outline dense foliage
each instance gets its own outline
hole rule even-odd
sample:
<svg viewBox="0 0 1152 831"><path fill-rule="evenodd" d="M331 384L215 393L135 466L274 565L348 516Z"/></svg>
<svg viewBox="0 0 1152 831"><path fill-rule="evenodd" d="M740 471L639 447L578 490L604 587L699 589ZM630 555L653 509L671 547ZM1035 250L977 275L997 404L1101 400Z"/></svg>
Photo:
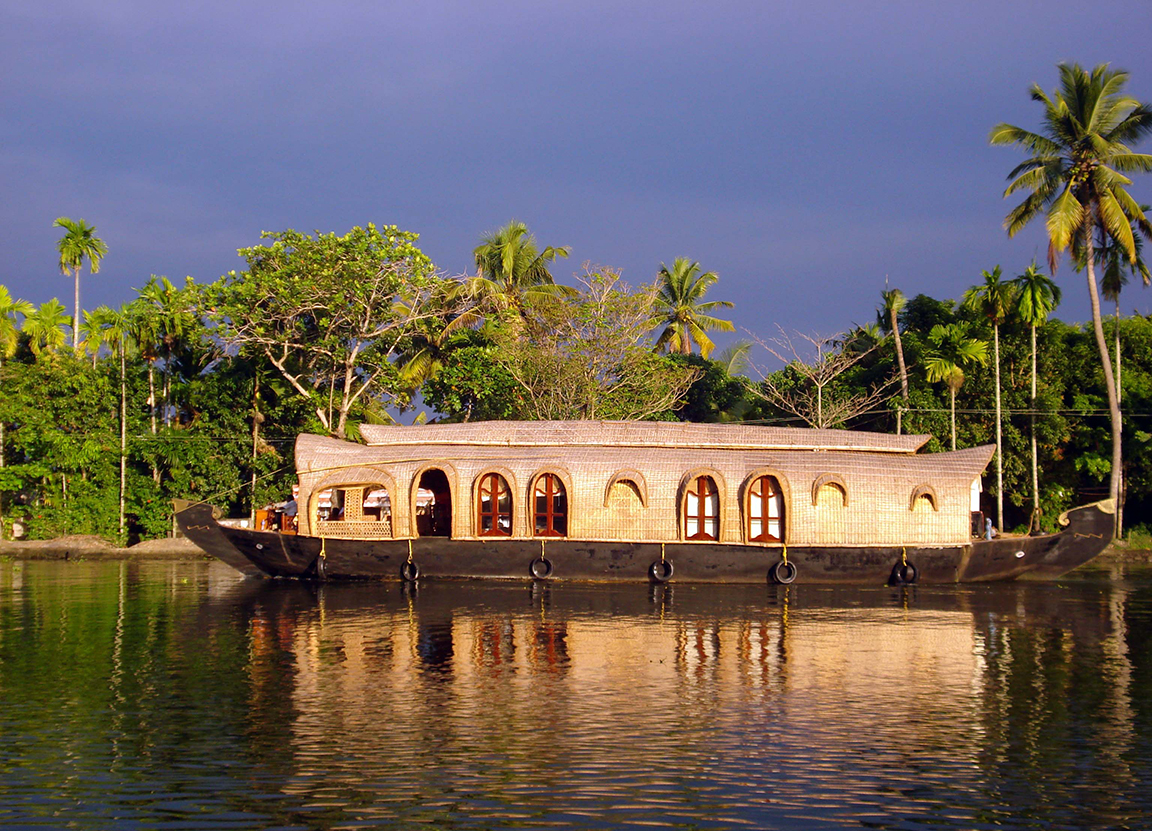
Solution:
<svg viewBox="0 0 1152 831"><path fill-rule="evenodd" d="M1016 299L994 316L977 304L887 291L875 324L830 340L794 337L791 351L773 350L785 365L745 374L746 343L714 361L696 354L663 354L657 337L669 325L659 301L662 282L630 290L610 268L586 268L574 287L555 285L541 268L534 282L493 277L446 279L418 249L415 234L369 225L344 235L277 233L266 246L242 250L248 266L207 287L152 277L127 306L87 313L79 350L65 346L69 318L55 299L36 309L0 292L0 496L6 529L19 518L34 538L88 532L129 542L171 532L173 498L205 499L234 516L287 496L294 478L293 441L303 431L358 438L358 424L388 422L421 400L442 420L621 418L812 425L931 435L928 451L948 449L953 413L957 448L996 443L994 326L998 327L1005 527L1024 527L1032 514L1032 432L1035 427L1041 527L1052 528L1062 509L1106 495L1111 466L1108 396L1092 328L1021 313ZM1152 321L1140 316L1105 321L1123 356L1124 455L1128 516L1137 522L1152 511ZM949 333L970 341L987 360L964 360L946 349ZM527 263L542 259L521 232L501 244ZM1037 389L1033 397L1032 336L1036 335ZM988 507L996 500L994 477L986 477Z"/></svg>

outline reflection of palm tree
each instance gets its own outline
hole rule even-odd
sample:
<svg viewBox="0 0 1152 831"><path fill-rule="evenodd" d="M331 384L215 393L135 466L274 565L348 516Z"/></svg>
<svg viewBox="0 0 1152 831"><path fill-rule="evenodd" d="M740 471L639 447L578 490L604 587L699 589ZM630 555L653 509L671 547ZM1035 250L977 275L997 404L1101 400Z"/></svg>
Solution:
<svg viewBox="0 0 1152 831"><path fill-rule="evenodd" d="M719 278L715 272L702 272L699 263L683 258L676 258L670 270L663 262L657 276L658 292L656 300L657 325L665 326L656 343L657 350L668 350L685 355L692 354L693 344L699 345L702 357L708 358L714 348L714 344L705 332L712 331L735 332L732 322L709 316L717 308L733 308L733 303L726 301L700 302L708 290Z"/></svg>
<svg viewBox="0 0 1152 831"><path fill-rule="evenodd" d="M524 223L511 220L509 224L484 237L473 253L479 274L466 282L466 287L471 296L491 302L501 309L512 309L522 316L527 303L537 300L551 298L568 293L568 289L555 285L548 266L559 257L568 257L568 247L546 247L541 251Z"/></svg>
<svg viewBox="0 0 1152 831"><path fill-rule="evenodd" d="M1018 291L1016 310L1019 317L1030 327L1032 356L1031 379L1031 438L1033 505L1030 527L1037 528L1041 513L1039 492L1037 444L1035 424L1037 401L1037 328L1045 323L1049 315L1061 301L1061 291L1050 278L1039 271L1033 262L1025 272L1012 280Z"/></svg>
<svg viewBox="0 0 1152 831"><path fill-rule="evenodd" d="M4 359L14 356L18 343L18 334L17 315L27 318L34 310L34 305L26 301L13 298L5 286L0 285L0 370ZM4 450L5 429L3 420L0 420L0 469L3 469L5 463ZM3 539L3 527L2 504L0 502L0 539Z"/></svg>
<svg viewBox="0 0 1152 831"><path fill-rule="evenodd" d="M964 369L976 364L983 365L987 363L987 342L969 336L968 324L962 322L945 325L937 323L927 336L932 347L927 351L923 361L929 382L944 382L948 387L950 394L951 428L951 449L956 450L955 395L965 380Z"/></svg>
<svg viewBox="0 0 1152 831"><path fill-rule="evenodd" d="M29 335L29 345L34 355L38 357L47 352L50 357L67 342L64 327L71 323L66 309L55 297L26 316L23 325L23 331Z"/></svg>
<svg viewBox="0 0 1152 831"><path fill-rule="evenodd" d="M886 290L882 292L882 307L878 314L882 325L886 326L893 335L896 351L901 382L901 396L906 404L909 398L909 393L906 368L898 319L899 314L906 304L906 298L899 289Z"/></svg>
<svg viewBox="0 0 1152 831"><path fill-rule="evenodd" d="M1015 285L1001 280L1001 269L998 264L991 272L981 271L985 282L966 290L963 302L964 306L985 316L992 323L994 338L994 369L997 490L997 527L1003 528L1002 424L999 340L998 333L1000 324L1006 319L1013 304Z"/></svg>
<svg viewBox="0 0 1152 831"><path fill-rule="evenodd" d="M1112 427L1111 499L1118 505L1122 457L1122 422L1116 385L1102 323L1098 288L1095 276L1095 232L1115 240L1133 263L1136 253L1132 227L1135 222L1145 235L1152 235L1152 226L1137 202L1124 188L1132 182L1125 174L1152 170L1152 155L1134 153L1128 146L1152 131L1152 108L1123 92L1129 74L1100 65L1089 73L1077 64L1059 64L1061 87L1051 97L1034 84L1030 96L1044 106L1044 131L1042 135L1003 123L994 127L990 135L991 144L1018 146L1031 156L1011 171L1005 197L1022 190L1029 194L1005 219L1005 227L1010 237L1044 213L1049 239L1049 268L1054 274L1059 254L1078 244L1083 246L1094 331L1105 380ZM1118 536L1122 528L1117 522L1113 533Z"/></svg>
<svg viewBox="0 0 1152 831"><path fill-rule="evenodd" d="M72 345L75 349L79 344L79 329L82 318L80 307L80 276L84 260L88 260L91 274L98 273L101 260L107 254L107 246L101 238L95 236L95 228L82 220L74 221L66 217L59 217L53 222L54 227L62 227L66 234L58 240L59 265L64 275L74 274L75 282L75 300L74 315L72 319L73 341Z"/></svg>

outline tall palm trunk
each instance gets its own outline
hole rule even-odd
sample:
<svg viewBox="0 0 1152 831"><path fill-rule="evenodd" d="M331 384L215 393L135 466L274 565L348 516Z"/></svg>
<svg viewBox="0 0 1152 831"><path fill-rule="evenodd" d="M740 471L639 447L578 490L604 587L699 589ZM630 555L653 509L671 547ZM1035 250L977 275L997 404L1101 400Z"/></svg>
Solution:
<svg viewBox="0 0 1152 831"><path fill-rule="evenodd" d="M1002 443L1001 391L998 323L993 322L994 336L994 356L996 437L997 494L996 498L997 514L997 528L1003 531L1003 488Z"/></svg>
<svg viewBox="0 0 1152 831"><path fill-rule="evenodd" d="M77 264L74 271L74 303L73 332L72 345L75 350L78 346L78 333L81 320L80 303L80 282L81 266Z"/></svg>
<svg viewBox="0 0 1152 831"><path fill-rule="evenodd" d="M254 373L253 410L252 449L251 485L250 498L251 502L250 509L250 517L251 527L255 529L256 511L256 490L257 474L256 465L259 442L259 427L261 416L259 409L259 380L258 375Z"/></svg>
<svg viewBox="0 0 1152 831"><path fill-rule="evenodd" d="M126 363L124 351L124 339L121 335L119 348L120 356L120 382L121 389L120 412L120 467L119 498L119 539L121 544L126 543L126 525L125 516L126 494Z"/></svg>
<svg viewBox="0 0 1152 831"><path fill-rule="evenodd" d="M1115 331L1115 373L1116 393L1118 405L1122 400L1121 353L1120 331L1121 313L1119 295L1118 293L1116 298ZM1124 502L1126 497L1126 482L1123 469L1121 467L1121 480L1118 487L1118 500L1116 506L1116 513L1117 535L1122 535Z"/></svg>
<svg viewBox="0 0 1152 831"><path fill-rule="evenodd" d="M955 401L956 389L951 385L949 385L950 397L951 447L954 452L956 449L956 429L955 406Z"/></svg>
<svg viewBox="0 0 1152 831"><path fill-rule="evenodd" d="M5 457L4 450L4 442L5 436L3 419L0 417L0 470L4 469L4 461ZM4 530L5 528L3 516L3 504L2 499L3 495L0 491L0 541L4 540ZM2 359L0 359L0 374L2 374Z"/></svg>
<svg viewBox="0 0 1152 831"><path fill-rule="evenodd" d="M1037 389L1037 327L1032 324L1031 329L1032 365L1031 378L1031 412L1030 416L1031 438L1031 455L1033 506L1032 517L1029 524L1029 531L1038 529L1041 515L1038 473L1038 455L1036 431Z"/></svg>
<svg viewBox="0 0 1152 831"><path fill-rule="evenodd" d="M149 396L148 401L150 414L151 432L154 436L157 432L156 411L156 399L154 373L154 364L150 361L148 367Z"/></svg>
<svg viewBox="0 0 1152 831"><path fill-rule="evenodd" d="M157 433L156 406L156 397L154 373L154 364L149 360L148 369L149 393L149 405L151 428L151 432L154 437ZM151 466L154 484L159 485L160 481L160 472L158 466L153 462Z"/></svg>
<svg viewBox="0 0 1152 831"><path fill-rule="evenodd" d="M896 309L894 308L890 310L890 323L895 342L901 382L901 395L906 404L909 399L909 394L907 377L907 373L900 332L898 326L898 317Z"/></svg>
<svg viewBox="0 0 1152 831"><path fill-rule="evenodd" d="M1093 236L1090 232L1085 234L1086 242L1086 269L1094 332L1104 374L1111 421L1112 455L1112 464L1109 493L1114 506L1118 506L1120 499L1120 481L1122 462L1122 420L1111 357L1102 324L1099 293L1095 277L1094 262L1094 243ZM1123 535L1118 516L1114 527L1113 538L1118 539ZM1092 215L1098 215L1097 205L1093 205Z"/></svg>

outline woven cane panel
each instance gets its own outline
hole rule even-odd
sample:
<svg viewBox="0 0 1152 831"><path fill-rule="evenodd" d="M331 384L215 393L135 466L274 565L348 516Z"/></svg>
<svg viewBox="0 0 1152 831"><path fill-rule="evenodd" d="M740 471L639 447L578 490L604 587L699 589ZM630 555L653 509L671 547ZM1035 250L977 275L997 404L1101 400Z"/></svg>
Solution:
<svg viewBox="0 0 1152 831"><path fill-rule="evenodd" d="M785 496L785 541L789 544L944 544L968 541L970 486L989 463L993 448L983 447L948 453L918 455L868 451L609 446L541 446L400 444L368 447L317 437L300 437L297 460L302 495L343 468L363 478L375 471L391 477L401 491L411 487L416 473L432 464L450 465L453 488L454 537L475 537L475 483L481 474L495 470L505 471L516 484L513 489L513 523L517 536L529 536L530 484L541 471L558 472L569 487L569 533L574 538L674 541L681 535L678 493L686 474L694 470L714 471L721 489L721 542L742 542L746 535L746 487L751 477L768 470L778 478ZM640 470L646 481L649 505L622 518L611 504L604 506L604 492L613 477L624 470ZM852 495L841 519L832 520L812 504L812 487L818 478L833 472ZM938 496L937 511L913 517L910 498L916 487L930 484ZM396 528L409 528L409 506L395 499L393 521Z"/></svg>
<svg viewBox="0 0 1152 831"><path fill-rule="evenodd" d="M369 446L401 445L480 446L631 447L725 449L752 449L865 450L912 454L930 440L928 435L897 435L856 431L785 428L754 425L726 425L683 423L602 421L540 421L536 422L486 422L408 426L360 425L360 433Z"/></svg>
<svg viewBox="0 0 1152 831"><path fill-rule="evenodd" d="M380 521L367 520L327 521L321 520L317 522L317 532L315 536L327 537L361 539L369 539L392 538L391 522L387 517Z"/></svg>
<svg viewBox="0 0 1152 831"><path fill-rule="evenodd" d="M620 480L611 485L608 496L608 503L603 510L602 521L609 535L608 539L628 539L636 526L644 520L644 509L637 486L629 480Z"/></svg>
<svg viewBox="0 0 1152 831"><path fill-rule="evenodd" d="M845 494L837 484L824 484L818 488L816 495L816 504L814 508L814 530L813 543L836 545L844 544L849 541L847 532L848 526L848 513L845 503Z"/></svg>

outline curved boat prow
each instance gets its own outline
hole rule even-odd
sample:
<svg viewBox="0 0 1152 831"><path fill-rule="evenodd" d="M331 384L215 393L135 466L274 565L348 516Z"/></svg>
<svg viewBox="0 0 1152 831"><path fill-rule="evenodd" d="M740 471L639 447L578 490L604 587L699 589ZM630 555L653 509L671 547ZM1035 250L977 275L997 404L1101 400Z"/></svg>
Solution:
<svg viewBox="0 0 1152 831"><path fill-rule="evenodd" d="M1059 520L1064 529L1058 533L1031 537L1001 537L972 543L969 554L962 564L958 577L959 582L980 582L994 580L1046 581L1055 579L1088 562L1103 552L1111 541L1115 519L1115 505L1110 499L1067 510Z"/></svg>
<svg viewBox="0 0 1152 831"><path fill-rule="evenodd" d="M1115 527L1116 517L1115 503L1111 498L1065 511L1059 518L1059 523L1064 529L1057 535L1060 541L1031 569L1017 579L1038 581L1055 579L1090 561L1103 552L1111 542Z"/></svg>
<svg viewBox="0 0 1152 831"><path fill-rule="evenodd" d="M248 577L264 576L264 572L232 545L222 531L212 506L206 503L175 499L173 503L177 523L182 533L205 552L227 564Z"/></svg>

